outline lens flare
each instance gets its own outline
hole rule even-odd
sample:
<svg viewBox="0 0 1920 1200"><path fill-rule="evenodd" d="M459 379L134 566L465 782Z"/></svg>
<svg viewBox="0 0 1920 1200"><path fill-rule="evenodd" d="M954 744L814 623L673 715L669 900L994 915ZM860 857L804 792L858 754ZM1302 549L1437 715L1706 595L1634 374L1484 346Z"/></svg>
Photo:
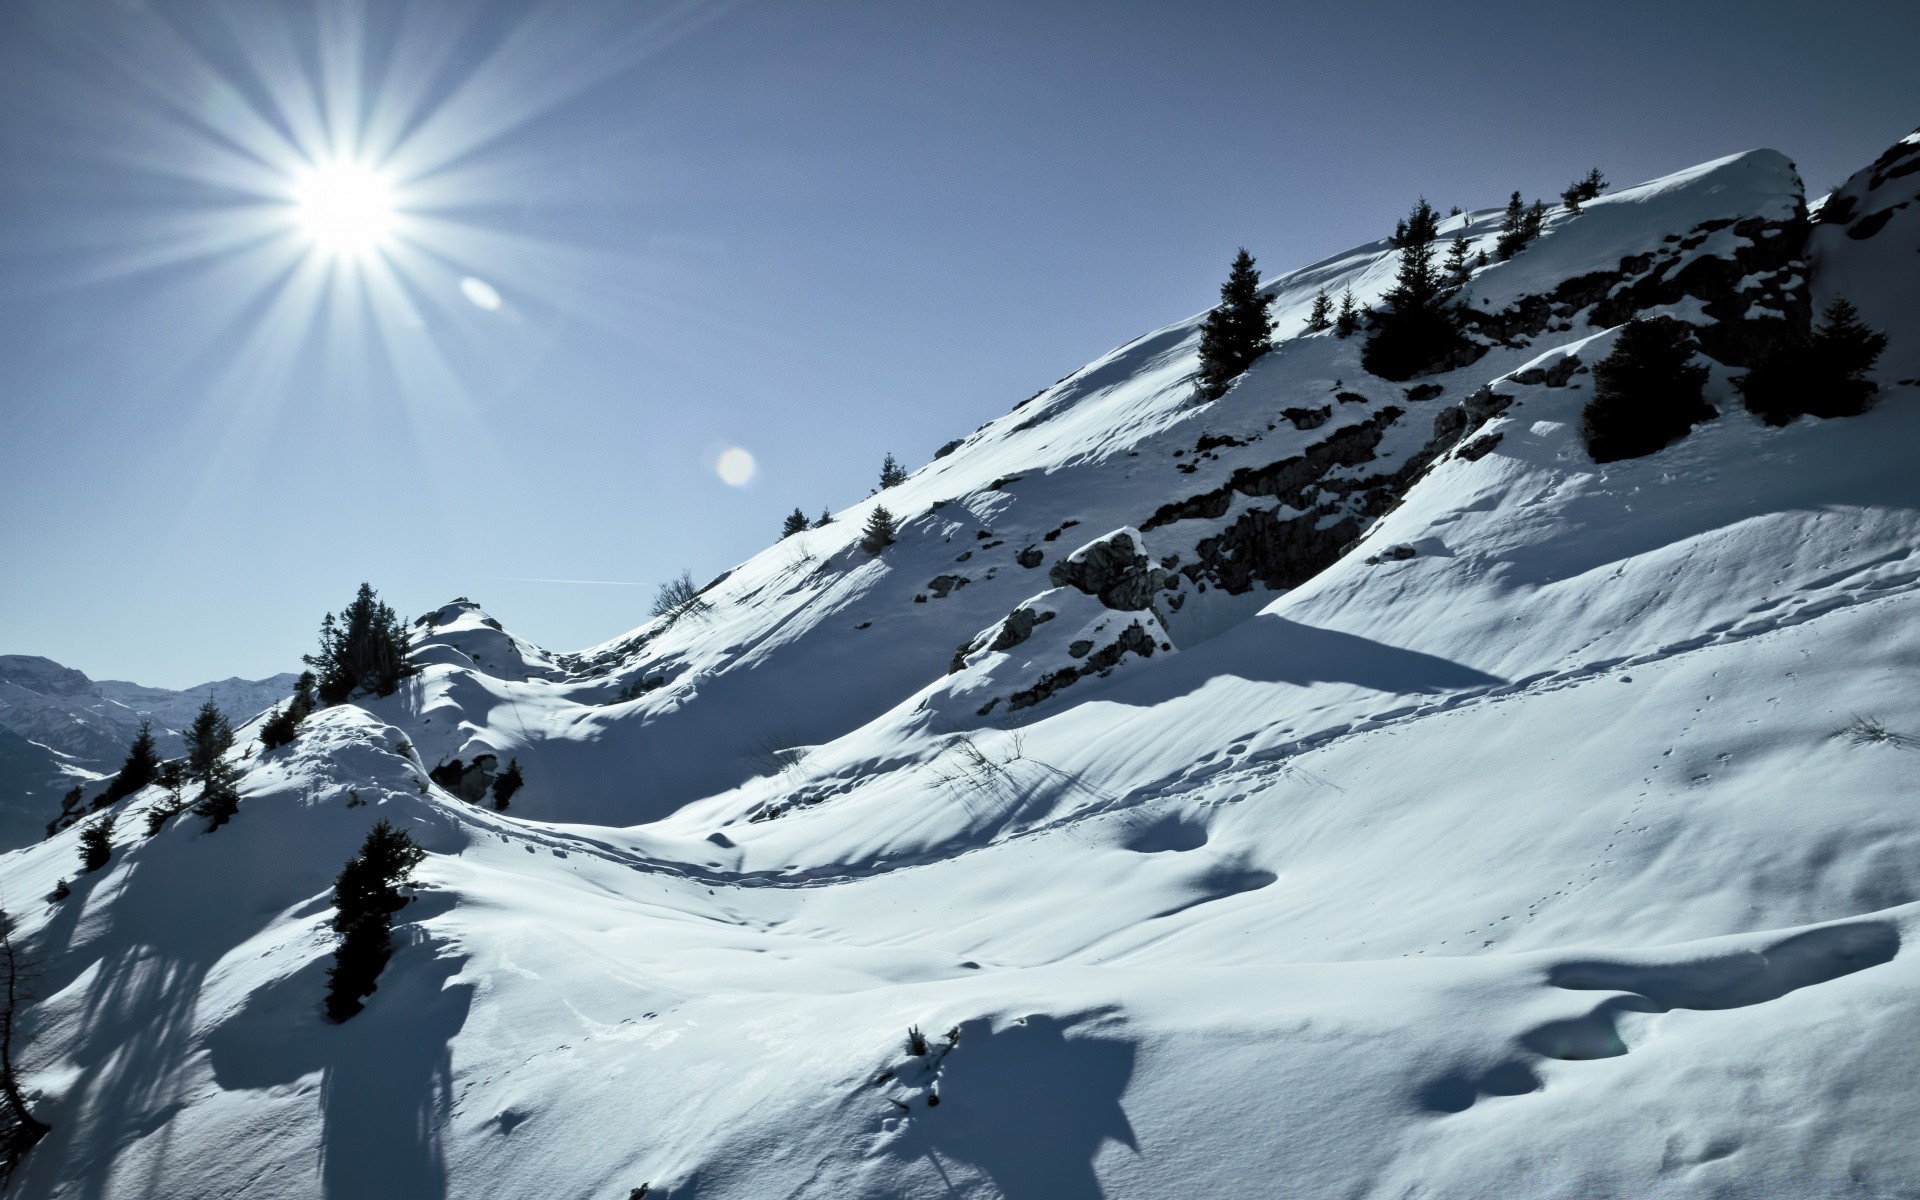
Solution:
<svg viewBox="0 0 1920 1200"><path fill-rule="evenodd" d="M732 487L743 487L750 483L756 471L755 459L746 449L731 446L720 454L716 463L716 471L723 482Z"/></svg>

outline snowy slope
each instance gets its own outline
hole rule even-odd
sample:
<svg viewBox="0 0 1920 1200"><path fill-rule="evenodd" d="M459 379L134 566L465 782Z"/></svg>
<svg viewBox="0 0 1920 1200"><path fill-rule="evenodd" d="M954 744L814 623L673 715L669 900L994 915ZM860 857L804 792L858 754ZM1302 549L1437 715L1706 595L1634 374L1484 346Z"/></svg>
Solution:
<svg viewBox="0 0 1920 1200"><path fill-rule="evenodd" d="M1188 403L1197 318L1137 340L1036 396L878 499L903 519L899 543L874 557L854 545L871 500L744 563L705 591L706 609L573 656L546 653L459 601L420 620L414 677L396 695L317 713L287 749L244 741L241 814L211 834L189 817L140 837L156 789L125 801L113 862L58 904L22 903L76 868L73 832L0 859L0 878L46 971L24 1061L51 1136L29 1159L20 1192L33 1196L358 1196L775 1197L1898 1196L1920 1188L1915 1148L1920 842L1912 785L1920 745L1919 395L1884 370L1882 403L1863 417L1768 429L1742 411L1730 384L1753 342L1843 284L1894 337L1889 363L1920 346L1914 278L1823 219L1804 261L1799 183L1785 158L1763 150L1608 195L1468 286L1484 354L1448 374L1390 384L1359 369L1360 341L1299 333L1315 289L1378 296L1393 268L1381 244L1273 280L1285 341L1214 405ZM1720 416L1659 455L1596 467L1576 434L1594 363L1632 312L1667 312L1701 324ZM431 854L370 1008L341 1027L321 1021L332 875L379 817L409 827ZM505 814L460 802L424 778L434 765L487 753L521 760L528 785ZM1890 206L1920 175L1848 183ZM928 1032L929 1054L905 1053L909 1024Z"/></svg>

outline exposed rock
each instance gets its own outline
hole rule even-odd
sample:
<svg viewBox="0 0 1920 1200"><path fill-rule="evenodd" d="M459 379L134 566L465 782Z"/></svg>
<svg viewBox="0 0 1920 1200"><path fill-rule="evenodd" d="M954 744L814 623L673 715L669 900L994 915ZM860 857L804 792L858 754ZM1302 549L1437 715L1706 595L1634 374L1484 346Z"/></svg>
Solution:
<svg viewBox="0 0 1920 1200"><path fill-rule="evenodd" d="M1296 429L1311 430L1325 424L1332 417L1332 405L1324 405L1318 408L1291 407L1283 410L1282 414Z"/></svg>
<svg viewBox="0 0 1920 1200"><path fill-rule="evenodd" d="M1410 402L1422 402L1438 396L1443 393L1444 389L1441 385L1433 383L1423 383L1404 390L1406 397Z"/></svg>
<svg viewBox="0 0 1920 1200"><path fill-rule="evenodd" d="M1224 485L1205 493L1162 506L1139 527L1145 532L1177 521L1196 517L1217 518L1225 514L1235 493L1246 496L1273 496L1298 509L1313 507L1305 491L1334 467L1371 461L1385 429L1405 411L1390 405L1364 421L1342 428L1302 454L1261 467L1238 468Z"/></svg>
<svg viewBox="0 0 1920 1200"><path fill-rule="evenodd" d="M1051 568L1048 578L1055 587L1071 587L1098 598L1106 607L1126 611L1138 611L1150 606L1154 593L1169 583L1169 572L1152 565L1137 537L1137 531L1122 529L1080 548Z"/></svg>
<svg viewBox="0 0 1920 1200"><path fill-rule="evenodd" d="M1467 461L1477 461L1493 450L1503 439L1505 433L1497 431L1477 438L1461 447L1457 456Z"/></svg>
<svg viewBox="0 0 1920 1200"><path fill-rule="evenodd" d="M1109 671L1129 652L1149 659L1156 649L1154 637L1137 621L1127 625L1114 641L1088 657L1078 669L1065 668L1049 673L1032 686L1009 697L1009 711L1016 711L1037 704L1084 677Z"/></svg>
<svg viewBox="0 0 1920 1200"><path fill-rule="evenodd" d="M458 757L438 765L429 771L429 778L446 791L470 803L478 803L486 794L493 781L498 767L497 756L490 753L475 755L471 764L464 765Z"/></svg>
<svg viewBox="0 0 1920 1200"><path fill-rule="evenodd" d="M1023 568L1036 568L1044 561L1045 555L1038 547L1030 545L1017 553L1016 562Z"/></svg>
<svg viewBox="0 0 1920 1200"><path fill-rule="evenodd" d="M967 585L972 580L963 575L942 574L930 581L926 586L935 598L944 599L952 592Z"/></svg>

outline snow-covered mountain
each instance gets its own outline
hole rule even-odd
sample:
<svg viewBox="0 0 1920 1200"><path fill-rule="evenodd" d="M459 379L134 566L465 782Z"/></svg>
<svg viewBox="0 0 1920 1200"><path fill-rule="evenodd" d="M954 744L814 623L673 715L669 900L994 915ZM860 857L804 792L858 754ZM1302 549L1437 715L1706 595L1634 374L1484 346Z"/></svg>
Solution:
<svg viewBox="0 0 1920 1200"><path fill-rule="evenodd" d="M77 870L74 831L0 859L0 878L44 978L19 1051L38 1113L53 1126L17 1185L25 1196L943 1197L1896 1196L1920 1189L1914 1139L1920 873L1919 738L1920 326L1920 133L1809 208L1791 161L1769 150L1741 154L1551 213L1541 238L1464 286L1473 361L1402 383L1367 374L1358 338L1303 330L1316 291L1378 301L1396 268L1385 241L1270 279L1281 341L1220 400L1192 402L1199 316L1133 340L984 425L898 486L769 548L706 586L697 606L575 655L533 647L465 600L421 617L401 690L323 710L273 752L242 730L240 814L215 832L186 816L142 837L158 788L124 801L112 861L58 902L28 903ZM1594 367L1632 315L1671 315L1698 328L1717 417L1653 456L1596 466L1578 433ZM1758 353L1841 292L1891 338L1866 415L1769 428L1744 412L1732 383ZM333 877L377 818L406 827L430 853L367 1011L336 1027L322 1020ZM475 785L513 758L527 783L501 813L428 781L457 757ZM898 517L898 541L876 555L858 545L873 507ZM1486 210L1442 222L1490 250L1501 216Z"/></svg>
<svg viewBox="0 0 1920 1200"><path fill-rule="evenodd" d="M120 767L142 719L150 719L161 754L176 755L182 750L181 734L203 703L210 698L231 716L249 716L290 695L297 675L281 674L265 680L225 679L177 691L115 680L94 681L79 671L40 656L0 655L0 849L11 849L42 837L47 822L58 814L60 795L76 784L89 784Z"/></svg>

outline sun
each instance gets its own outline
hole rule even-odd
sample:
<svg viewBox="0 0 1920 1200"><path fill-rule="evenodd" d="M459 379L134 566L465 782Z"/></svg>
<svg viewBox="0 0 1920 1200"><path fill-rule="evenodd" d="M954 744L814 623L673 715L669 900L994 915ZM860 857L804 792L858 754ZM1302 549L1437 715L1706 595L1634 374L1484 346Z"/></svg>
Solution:
<svg viewBox="0 0 1920 1200"><path fill-rule="evenodd" d="M360 257L379 250L390 240L396 220L393 190L387 179L375 168L359 162L342 160L317 164L298 175L294 182L295 219L299 228L320 252L337 257Z"/></svg>

